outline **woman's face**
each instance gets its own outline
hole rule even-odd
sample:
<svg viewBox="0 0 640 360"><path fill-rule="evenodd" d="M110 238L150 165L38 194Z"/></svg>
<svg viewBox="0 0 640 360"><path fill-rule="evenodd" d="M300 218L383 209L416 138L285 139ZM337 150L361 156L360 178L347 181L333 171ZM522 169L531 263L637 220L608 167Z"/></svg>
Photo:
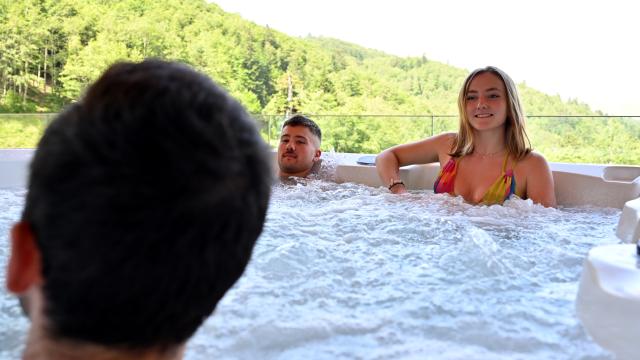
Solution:
<svg viewBox="0 0 640 360"><path fill-rule="evenodd" d="M485 72L477 75L473 78L470 84L465 98L467 117L472 127L478 131L492 130L498 128L504 127L507 114L507 96L504 84L498 76L490 72Z"/></svg>

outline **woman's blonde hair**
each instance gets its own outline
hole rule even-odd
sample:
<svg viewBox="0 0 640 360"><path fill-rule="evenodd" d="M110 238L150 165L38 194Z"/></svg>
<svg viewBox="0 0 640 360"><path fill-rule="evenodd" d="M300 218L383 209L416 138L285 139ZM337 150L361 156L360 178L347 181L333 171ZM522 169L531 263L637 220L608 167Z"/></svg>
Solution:
<svg viewBox="0 0 640 360"><path fill-rule="evenodd" d="M505 87L507 99L507 117L505 123L505 145L509 154L519 160L525 157L532 149L525 128L525 117L515 84L511 78L503 71L493 66L486 67L477 69L471 72L465 80L458 97L459 121L459 130L452 146L452 151L451 156L456 157L467 155L473 152L475 147L473 131L466 110L466 100L469 87L472 80L478 75L484 73L492 73L499 77L502 81Z"/></svg>

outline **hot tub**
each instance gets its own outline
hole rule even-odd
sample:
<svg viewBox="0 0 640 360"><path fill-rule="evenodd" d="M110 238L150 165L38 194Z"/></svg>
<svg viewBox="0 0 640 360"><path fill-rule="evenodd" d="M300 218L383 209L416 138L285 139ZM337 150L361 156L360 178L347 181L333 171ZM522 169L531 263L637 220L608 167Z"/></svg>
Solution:
<svg viewBox="0 0 640 360"><path fill-rule="evenodd" d="M186 359L234 358L261 359L334 359L338 358L539 359L611 359L614 355L594 342L574 314L574 301L581 285L580 274L590 249L620 243L620 233L629 242L638 240L638 209L632 201L640 196L640 168L552 164L560 209L549 209L524 200L508 201L505 206L472 206L456 198L430 191L439 167L435 164L405 167L400 174L411 191L407 196L393 196L380 184L374 167L357 165L358 154L329 154L321 179L310 179L275 185L266 225L246 272L187 346ZM0 151L0 193L2 244L0 248L0 266L6 266L8 225L19 217L25 191L26 165L32 154L30 150ZM20 314L16 300L4 291L0 292L0 320L3 325L0 329L0 358L18 358L28 324Z"/></svg>

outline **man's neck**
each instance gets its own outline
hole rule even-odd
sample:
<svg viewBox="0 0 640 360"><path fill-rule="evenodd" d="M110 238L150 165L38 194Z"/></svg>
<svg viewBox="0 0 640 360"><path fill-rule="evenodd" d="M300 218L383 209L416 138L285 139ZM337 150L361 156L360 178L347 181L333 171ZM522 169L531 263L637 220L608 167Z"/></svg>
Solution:
<svg viewBox="0 0 640 360"><path fill-rule="evenodd" d="M80 360L84 359L101 360L127 360L131 359L150 360L178 360L182 359L185 345L183 344L166 347L159 346L150 348L133 350L129 348L119 347L113 347L72 339L52 337L45 329L49 328L48 321L43 313L44 305L41 286L32 286L25 295L25 311L30 316L31 323L23 356L23 360Z"/></svg>
<svg viewBox="0 0 640 360"><path fill-rule="evenodd" d="M304 171L295 173L289 173L281 171L279 172L279 176L280 178L299 177L303 178L308 176L310 174L311 170L312 169L309 169Z"/></svg>
<svg viewBox="0 0 640 360"><path fill-rule="evenodd" d="M84 359L103 360L127 360L131 359L146 360L179 360L183 358L184 345L171 348L167 350L150 349L140 350L132 350L120 348L115 348L83 342L78 342L66 340L54 340L39 336L31 330L23 356L23 360L80 360Z"/></svg>
<svg viewBox="0 0 640 360"><path fill-rule="evenodd" d="M321 165L322 161L321 159L318 160L313 162L312 166L308 169L298 172L295 173L285 172L280 169L278 174L281 179L285 179L291 177L298 177L305 178L310 175L318 173Z"/></svg>

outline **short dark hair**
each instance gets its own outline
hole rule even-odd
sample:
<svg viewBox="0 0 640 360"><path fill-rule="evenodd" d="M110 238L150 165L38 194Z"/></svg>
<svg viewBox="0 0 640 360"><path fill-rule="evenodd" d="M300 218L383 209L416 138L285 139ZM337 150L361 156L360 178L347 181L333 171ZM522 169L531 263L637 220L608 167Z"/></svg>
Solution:
<svg viewBox="0 0 640 360"><path fill-rule="evenodd" d="M42 260L43 290L48 334L53 337L86 341L103 345L135 349L154 347L167 348L185 342L211 313L220 299L242 274L249 259L255 242L262 230L268 203L272 179L268 148L257 132L254 122L240 105L207 77L182 64L153 60L138 63L119 63L111 67L90 87L82 100L70 106L50 124L40 142L32 163L23 220L31 225Z"/></svg>
<svg viewBox="0 0 640 360"><path fill-rule="evenodd" d="M282 126L282 129L287 126L303 126L309 129L313 135L315 135L320 142L322 140L322 136L320 127L312 120L302 115L295 115L285 120Z"/></svg>

